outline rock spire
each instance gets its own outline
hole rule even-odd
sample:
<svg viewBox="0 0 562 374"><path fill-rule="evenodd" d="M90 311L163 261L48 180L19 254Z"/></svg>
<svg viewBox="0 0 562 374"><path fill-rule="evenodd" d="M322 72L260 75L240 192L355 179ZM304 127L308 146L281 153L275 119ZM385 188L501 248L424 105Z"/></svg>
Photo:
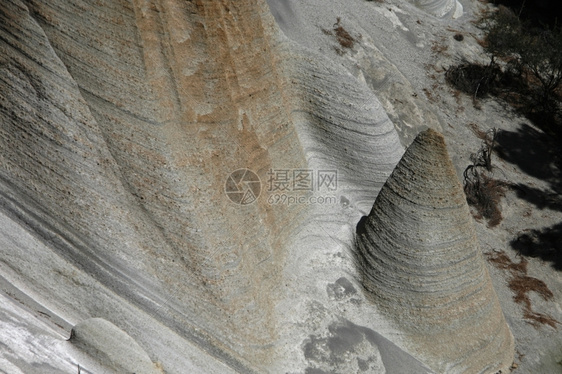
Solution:
<svg viewBox="0 0 562 374"><path fill-rule="evenodd" d="M371 298L383 312L393 320L404 334L406 345L435 371L451 373L463 372L493 372L509 367L513 358L513 337L506 323L480 250L466 200L447 151L443 137L436 131L429 129L419 134L405 153L379 194L369 215L358 227L357 244L357 257L364 287Z"/></svg>

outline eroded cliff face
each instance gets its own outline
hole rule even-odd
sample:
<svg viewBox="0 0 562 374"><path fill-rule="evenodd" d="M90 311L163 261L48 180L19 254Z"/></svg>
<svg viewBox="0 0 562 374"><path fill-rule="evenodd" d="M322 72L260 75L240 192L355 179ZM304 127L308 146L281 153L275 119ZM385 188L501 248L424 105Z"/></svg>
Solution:
<svg viewBox="0 0 562 374"><path fill-rule="evenodd" d="M296 60L276 32L266 3L259 1L64 2L11 1L2 4L2 49L2 181L3 207L31 228L73 269L87 274L110 292L121 297L238 370L266 369L275 359L275 342L280 324L273 308L280 296L288 236L306 216L303 206L271 206L265 197L245 206L229 201L223 188L231 171L247 167L266 182L268 170L308 169L307 153L324 149L321 136L298 134L293 112L298 110L301 122L321 111L310 104L322 100L321 106L330 106L331 98L309 93L316 82L292 83L294 76L313 74L314 66L295 74L288 60ZM26 269L22 259L8 260L9 266L29 279L25 282L53 285L42 297L52 304L67 304L73 315L115 319L114 311L106 310L94 296L79 302L84 310L73 310L72 276L55 277L48 271ZM382 170L369 162L380 174L379 185L399 155L400 146L384 113L368 108L357 112L376 129L367 131L362 136L386 143ZM358 139L350 130L358 126L344 119L332 127L324 124L327 142L337 142L339 147ZM336 156L347 162L358 156ZM312 65L301 58L293 64ZM305 145L300 138L313 138Z"/></svg>
<svg viewBox="0 0 562 374"><path fill-rule="evenodd" d="M211 345L224 344L263 366L262 354L275 338L272 303L276 296L283 259L284 230L298 223L298 207L291 209L278 208L274 215L263 199L250 206L241 208L227 199L223 187L229 173L243 166L256 171L263 179L268 168L298 168L306 165L283 95L285 83L271 50L272 26L264 15L265 7L254 2L205 2L197 4L174 2L128 4L54 3L5 4L4 17L11 33L29 33L31 39L14 36L6 43L8 55L4 65L7 100L4 109L3 180L12 185L5 188L17 206L27 203L24 215L40 215L35 223L45 235L59 235L68 242L68 248L53 248L118 294L153 292L163 299L173 298L180 325Z"/></svg>
<svg viewBox="0 0 562 374"><path fill-rule="evenodd" d="M288 39L278 28L264 0L178 1L9 1L0 4L0 188L3 228L0 275L28 300L28 309L41 306L59 333L69 333L69 327L89 318L103 318L128 333L165 372L271 372L317 370L348 372L367 367L371 370L430 372L424 364L379 334L393 330L371 302L360 292L351 255L355 224L371 207L373 200L404 152L398 135L385 110L366 83L332 61ZM316 188L322 171L338 178L324 190L332 204L275 204L278 195L319 198L315 188L295 195L271 185L275 172L311 173ZM80 359L58 342L40 358L27 357L21 369L52 367L74 373ZM248 169L260 179L251 181L228 177L238 169ZM259 192L257 197L242 201L224 189ZM321 351L327 341L332 353ZM17 367L17 350L11 355Z"/></svg>

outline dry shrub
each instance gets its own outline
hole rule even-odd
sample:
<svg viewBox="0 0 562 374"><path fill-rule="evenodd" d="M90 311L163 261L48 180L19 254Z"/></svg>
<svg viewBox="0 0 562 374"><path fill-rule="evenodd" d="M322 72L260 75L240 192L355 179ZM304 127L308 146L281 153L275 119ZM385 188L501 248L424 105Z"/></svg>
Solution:
<svg viewBox="0 0 562 374"><path fill-rule="evenodd" d="M482 65L471 63L464 63L451 67L446 71L445 76L447 82L459 90L472 96L475 101L478 97L483 97L492 91L494 87L494 83L497 79L501 71L497 65Z"/></svg>
<svg viewBox="0 0 562 374"><path fill-rule="evenodd" d="M545 324L557 329L557 324L559 324L559 322L550 316L544 314L526 310L524 312L524 318L531 321L529 323L533 325L536 328L540 327L540 325L545 325Z"/></svg>
<svg viewBox="0 0 562 374"><path fill-rule="evenodd" d="M545 300L549 300L553 297L553 293L549 289L547 285L542 281L536 278L525 275L520 275L510 280L509 284L509 288L515 292L514 300L519 303L522 303L530 305L530 300L527 295L531 290L537 293Z"/></svg>
<svg viewBox="0 0 562 374"><path fill-rule="evenodd" d="M322 29L322 32L327 35L335 36L339 44L343 48L335 47L334 48L339 55L344 55L344 49L353 49L356 40L341 24L341 18L337 16L337 22L333 26L333 30Z"/></svg>
<svg viewBox="0 0 562 374"><path fill-rule="evenodd" d="M338 17L337 16L337 21L334 25L334 31L337 39L341 47L350 49L354 47L354 43L356 42L356 39L351 36L348 31L344 29L342 25L340 23L342 18Z"/></svg>
<svg viewBox="0 0 562 374"><path fill-rule="evenodd" d="M444 44L444 43L443 39L441 42L436 42L438 41L433 42L432 45L431 49L434 54L442 54L448 50L448 45Z"/></svg>
<svg viewBox="0 0 562 374"><path fill-rule="evenodd" d="M502 252L487 253L488 259L494 266L500 269L507 270L514 272L520 272L526 275L527 271L527 267L528 261L524 258L521 259L519 263L514 263L507 255L504 251L500 251Z"/></svg>
<svg viewBox="0 0 562 374"><path fill-rule="evenodd" d="M511 9L500 5L482 14L476 25L483 30L485 37L479 42L491 61L486 65L464 61L457 65L449 68L446 73L446 81L456 88L472 96L474 107L480 107L477 99L490 94L500 98L537 124L546 128L557 127L562 121L562 98L560 94L562 87L562 26L556 23L550 26L546 24L531 24L520 19L521 10L518 14Z"/></svg>
<svg viewBox="0 0 562 374"><path fill-rule="evenodd" d="M499 205L500 207L501 198L505 196L505 183L491 178L485 174L475 174L471 178L471 182L465 184L465 193L467 197L467 202L476 209L477 213L476 218L485 218L488 222L488 227L495 227L502 221L503 217Z"/></svg>
<svg viewBox="0 0 562 374"><path fill-rule="evenodd" d="M513 262L504 251L486 253L489 262L493 264L497 268L509 271L511 276L508 286L514 293L513 299L517 303L523 305L524 310L523 317L529 321L529 323L536 327L546 324L556 329L559 322L550 316L545 314L539 313L533 311L531 301L529 297L529 292L536 292L545 300L551 300L554 296L552 292L544 282L536 278L527 275L527 260L523 258L517 263Z"/></svg>
<svg viewBox="0 0 562 374"><path fill-rule="evenodd" d="M435 85L432 85L431 90L426 88L423 88L422 90L430 102L437 103L439 100L440 96L437 92L438 85L437 84L433 84Z"/></svg>
<svg viewBox="0 0 562 374"><path fill-rule="evenodd" d="M476 218L480 218L484 217L488 222L489 227L497 226L503 218L501 213L500 206L501 198L505 196L505 191L506 183L492 178L491 174L494 168L492 165L491 158L499 132L495 128L484 133L475 125L470 127L476 132L478 136L483 138L481 147L477 153L471 155L472 164L467 167L463 173L464 179L464 190L468 204L475 208L477 212Z"/></svg>

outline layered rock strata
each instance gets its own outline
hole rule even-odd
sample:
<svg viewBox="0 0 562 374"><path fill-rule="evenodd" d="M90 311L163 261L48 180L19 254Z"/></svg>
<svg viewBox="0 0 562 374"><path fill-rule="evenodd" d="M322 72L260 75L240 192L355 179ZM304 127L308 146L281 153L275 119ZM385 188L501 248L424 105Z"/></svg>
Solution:
<svg viewBox="0 0 562 374"><path fill-rule="evenodd" d="M91 318L80 323L73 327L69 341L71 347L70 351L82 361L87 361L89 357L96 362L103 363L103 370L119 373L152 374L163 374L150 359L146 352L125 332L109 322L101 318ZM85 358L83 355L90 356Z"/></svg>
<svg viewBox="0 0 562 374"><path fill-rule="evenodd" d="M178 331L183 336L242 371L253 365L241 357L254 357L265 363L272 356L270 342L275 339L275 321L272 304L285 254L281 249L286 230L298 222L299 207L277 207L274 214L264 199L246 207L233 204L224 193L224 183L230 172L245 166L257 172L264 181L267 169L305 167L305 160L283 97L286 81L280 74L269 44L275 31L266 5L259 2L132 2L126 6L117 2L30 2L10 1L1 4L2 41L0 128L2 204L42 237L50 241L55 252L114 292ZM115 320L91 299L92 315Z"/></svg>
<svg viewBox="0 0 562 374"><path fill-rule="evenodd" d="M370 202L403 152L397 134L375 96L341 67L292 46L279 32L264 0L180 1L9 1L0 2L0 184L0 207L7 220L28 231L41 245L29 246L10 239L11 246L0 247L0 274L10 283L28 293L51 314L70 324L98 316L129 332L154 362L160 360L166 372L228 372L273 372L281 360L304 364L283 350L301 342L279 343L280 332L287 328L289 317L276 311L284 295L286 257L308 246L303 242L294 250L287 244L302 221L310 218L311 208L305 205L271 205L266 194L269 170L338 170L338 188L353 203ZM235 204L224 191L228 174L242 167L254 171L262 181L262 195L252 204ZM331 240L317 229L315 235ZM217 362L226 369L215 371Z"/></svg>
<svg viewBox="0 0 562 374"><path fill-rule="evenodd" d="M514 347L513 337L506 323L479 247L465 197L447 152L443 137L434 130L426 130L419 135L408 149L379 194L368 217L358 225L357 257L364 287L370 298L382 312L395 322L398 329L403 332L406 344L438 373L466 373L495 372L509 367L512 363Z"/></svg>
<svg viewBox="0 0 562 374"><path fill-rule="evenodd" d="M463 15L463 8L458 0L408 0L413 4L427 12L438 17L452 16L453 18L457 18Z"/></svg>

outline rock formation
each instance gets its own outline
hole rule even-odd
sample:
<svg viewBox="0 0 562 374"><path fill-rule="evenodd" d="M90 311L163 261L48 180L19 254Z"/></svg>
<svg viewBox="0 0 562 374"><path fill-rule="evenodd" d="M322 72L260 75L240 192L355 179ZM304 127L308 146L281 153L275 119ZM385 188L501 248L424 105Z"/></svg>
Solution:
<svg viewBox="0 0 562 374"><path fill-rule="evenodd" d="M506 323L475 236L475 231L463 191L447 152L443 137L432 129L419 134L406 152L379 194L368 217L358 226L357 257L365 290L376 305L395 322L398 329L403 332L409 347L418 353L431 368L440 373L469 373L494 372L507 369L513 361L513 337Z"/></svg>
<svg viewBox="0 0 562 374"><path fill-rule="evenodd" d="M333 36L322 31L325 24L299 18L305 13L319 15L311 2L277 1L270 8L265 0L136 0L128 1L8 0L0 2L0 284L10 304L0 302L0 346L0 370L16 373L75 372L77 365L91 372L108 348L90 339L109 342L116 331L127 331L126 340L144 364L159 362L166 373L263 373L374 370L391 373L429 372L428 363L437 368L462 362L468 369L492 360L468 339L450 348L464 351L464 355L434 355L444 344L419 349L423 336L405 333L412 346L393 341L393 327L386 322L389 316L450 342L439 321L443 318L455 321L446 305L430 308L440 316L413 314L411 320L381 303L382 314L361 293L352 256L355 222L372 207L373 201L403 154L403 148L424 123L438 128L441 122L411 80L412 75L393 64L427 52L430 40L418 36L418 16L437 19L408 4L400 4L416 13L405 27L400 19L407 14L396 5L375 8L372 2L355 3L365 31L352 29L354 22L341 20L356 40L356 48L335 52ZM433 299L466 297L467 301L454 304L482 317L484 328L496 328L498 339L487 343L490 352L508 352L509 336L480 261L468 262L460 277L452 279L432 268L449 283L441 289L430 281ZM409 48L378 48L379 25ZM459 260L438 254L434 259L449 270L464 266L465 254L459 252ZM313 189L291 190L297 174L307 175ZM425 233L444 244L456 232L444 230ZM61 348L75 342L86 351L103 352L84 356ZM321 11L346 13L348 2L334 2ZM401 214L380 225L381 230L403 226ZM226 188L249 192L245 201L233 201ZM467 290L478 292L488 301L474 304ZM361 269L366 276L378 264L370 258ZM228 179L235 170L253 171L251 181L238 174ZM293 178L273 187L275 173ZM329 27L341 15L322 13ZM469 228L458 235L472 234L469 222L459 215L460 224ZM464 331L466 319L461 318L454 334ZM374 91L385 88L383 106ZM375 279L366 278L366 287L374 292ZM395 176L388 184L410 183ZM451 2L439 1L438 9L447 9ZM396 271L397 264L389 263L385 273ZM401 122L393 125L385 109ZM361 249L373 247L365 236ZM72 326L77 326L70 342L66 342ZM310 48L321 40L323 50ZM284 196L295 200L277 203ZM426 285L422 276L414 284Z"/></svg>
<svg viewBox="0 0 562 374"><path fill-rule="evenodd" d="M73 327L69 341L75 352L76 356L83 360L88 360L88 358L81 357L82 354L103 365L101 370L119 373L152 374L162 373L150 359L148 355L142 349L128 334L111 323L101 318L93 318L84 321Z"/></svg>
<svg viewBox="0 0 562 374"><path fill-rule="evenodd" d="M287 257L292 255L288 242L311 211L304 205L271 205L265 195L253 204L239 205L230 201L223 187L230 173L243 167L255 171L266 190L269 170L339 170L339 190L354 204L370 202L403 152L397 134L374 94L335 64L290 44L278 30L264 0L88 2L10 0L0 3L0 133L0 192L3 215L28 229L40 241L29 248L21 238L0 249L5 280L32 295L35 300L72 325L91 317L101 317L121 327L133 326L135 338L154 360L178 356L162 363L167 372L182 372L186 366L201 372L215 371L216 361L240 372L271 371L283 361L299 362L285 353L278 337L287 322L277 309L287 283L283 276ZM152 344L179 335L172 345Z"/></svg>
<svg viewBox="0 0 562 374"><path fill-rule="evenodd" d="M457 18L461 16L463 12L463 8L458 0L408 0L420 8L429 13L438 17L450 16L454 18Z"/></svg>

